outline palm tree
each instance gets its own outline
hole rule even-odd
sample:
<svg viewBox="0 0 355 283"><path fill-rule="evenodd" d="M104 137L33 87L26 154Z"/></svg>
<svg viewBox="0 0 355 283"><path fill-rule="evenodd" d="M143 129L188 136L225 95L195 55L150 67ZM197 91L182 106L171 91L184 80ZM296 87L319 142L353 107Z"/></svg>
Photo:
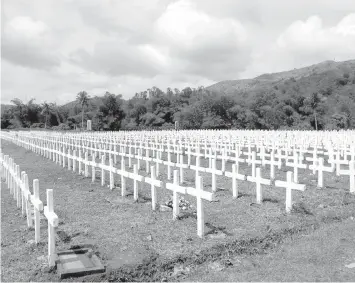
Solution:
<svg viewBox="0 0 355 283"><path fill-rule="evenodd" d="M319 97L318 93L312 93L311 97L310 98L310 106L313 111L315 122L316 131L318 131L318 125L317 116L317 112L319 104L321 101L320 97Z"/></svg>
<svg viewBox="0 0 355 283"><path fill-rule="evenodd" d="M47 127L48 117L50 116L53 110L52 108L52 104L50 103L45 102L42 104L42 108L41 115L44 115L45 117L45 130Z"/></svg>
<svg viewBox="0 0 355 283"><path fill-rule="evenodd" d="M23 101L17 98L14 99L10 101L15 105L15 106L13 110L14 115L20 126L22 127L27 124L26 121L27 112L27 108L26 104L23 103Z"/></svg>
<svg viewBox="0 0 355 283"><path fill-rule="evenodd" d="M51 103L52 107L52 109L54 113L56 116L57 121L58 125L61 123L59 112L59 110L58 105L54 102L55 103Z"/></svg>
<svg viewBox="0 0 355 283"><path fill-rule="evenodd" d="M90 98L86 91L82 91L78 93L76 99L78 103L76 103L81 105L82 117L82 129L84 129L84 106L88 106L88 101L89 103Z"/></svg>

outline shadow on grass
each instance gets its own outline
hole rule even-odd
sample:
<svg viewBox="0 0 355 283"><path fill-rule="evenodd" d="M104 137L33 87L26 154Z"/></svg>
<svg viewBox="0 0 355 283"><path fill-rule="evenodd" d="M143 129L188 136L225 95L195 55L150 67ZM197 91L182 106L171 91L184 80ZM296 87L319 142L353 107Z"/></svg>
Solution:
<svg viewBox="0 0 355 283"><path fill-rule="evenodd" d="M206 236L210 234L218 234L216 233L221 232L228 236L232 236L233 234L226 231L226 227L222 226L216 226L212 224L207 222L208 223L205 223L206 226L210 229L212 229L206 233L205 234Z"/></svg>
<svg viewBox="0 0 355 283"><path fill-rule="evenodd" d="M178 215L177 219L178 217L178 220L186 219L188 218L192 218L197 219L197 215L196 212L182 212Z"/></svg>
<svg viewBox="0 0 355 283"><path fill-rule="evenodd" d="M105 278L95 277L95 281L122 281L126 282L131 281L158 281L167 280L174 281L173 271L176 265L181 265L193 267L208 262L227 259L233 256L242 255L250 255L265 254L269 250L274 248L285 240L293 235L303 232L309 231L313 231L319 227L319 223L314 222L306 225L302 225L298 227L283 229L279 231L271 231L266 235L249 238L234 240L230 242L216 245L211 248L205 249L198 253L194 252L187 254L180 255L172 259L165 260L156 255L149 257L144 263L133 266L124 266L110 272ZM224 231L225 227L217 227L209 223L205 224L211 228Z"/></svg>
<svg viewBox="0 0 355 283"><path fill-rule="evenodd" d="M263 202L278 203L279 203L279 200L271 198L265 198L264 197Z"/></svg>
<svg viewBox="0 0 355 283"><path fill-rule="evenodd" d="M293 204L292 208L292 212L295 213L297 213L305 215L310 215L312 216L313 214L307 206L302 202L298 203Z"/></svg>

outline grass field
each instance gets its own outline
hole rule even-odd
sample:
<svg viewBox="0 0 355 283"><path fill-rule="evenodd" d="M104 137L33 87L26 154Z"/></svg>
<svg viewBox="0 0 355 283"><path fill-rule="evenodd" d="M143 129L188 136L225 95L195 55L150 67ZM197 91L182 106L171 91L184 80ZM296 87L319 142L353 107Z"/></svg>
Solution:
<svg viewBox="0 0 355 283"><path fill-rule="evenodd" d="M316 177L306 171L300 170L299 182L307 185L305 192L293 192L294 210L289 216L285 212L285 189L265 185L263 193L264 201L261 205L255 204L255 185L247 182L240 183L239 198L232 200L231 181L224 177L217 177L217 187L221 189L216 194L217 202L204 202L206 237L202 240L197 237L194 209L183 212L179 221L172 221L172 212L155 212L151 210L150 188L147 183L139 193L140 201L134 204L132 183L127 181L128 197L120 198L120 177L115 178L116 188L112 191L100 185L99 174L95 183L91 183L91 178L85 178L42 157L4 140L1 146L3 154L9 154L14 160L29 176L31 185L34 178L40 179L40 198L46 204L45 189L54 189L54 209L59 218L57 249L62 250L78 244L90 244L103 263L108 265L106 274L64 279L64 281L260 281L355 281L355 270L344 267L355 260L355 242L353 234L355 226L355 196L349 194L349 179L325 173L324 189L316 189ZM46 268L43 256L47 254L47 225L43 219L41 235L44 243L36 247L28 241L34 239L34 231L27 229L25 221L6 187L2 181L1 200L1 243L2 281L58 281L59 277L54 271ZM170 191L158 190L159 203L164 203L171 195ZM185 173L186 185L192 186L195 182L193 171L189 170ZM286 180L286 170L276 171L276 179ZM205 190L209 190L210 176L203 174ZM243 165L239 171L249 175L251 169ZM187 200L196 208L194 197L182 196ZM267 179L269 169L262 168L262 175ZM160 180L166 181L165 171L159 176ZM142 161L141 175L146 175ZM226 169L231 170L231 162Z"/></svg>

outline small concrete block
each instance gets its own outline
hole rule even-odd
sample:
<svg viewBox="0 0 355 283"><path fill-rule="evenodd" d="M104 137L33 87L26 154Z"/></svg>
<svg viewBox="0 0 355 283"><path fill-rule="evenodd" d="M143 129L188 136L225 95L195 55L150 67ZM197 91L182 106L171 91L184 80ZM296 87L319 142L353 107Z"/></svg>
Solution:
<svg viewBox="0 0 355 283"><path fill-rule="evenodd" d="M86 248L78 248L80 249L75 249L59 252L58 251L56 265L57 263L57 269L61 279L72 276L82 276L95 273L101 273L105 272L105 268L102 264L97 256L93 253L92 249Z"/></svg>

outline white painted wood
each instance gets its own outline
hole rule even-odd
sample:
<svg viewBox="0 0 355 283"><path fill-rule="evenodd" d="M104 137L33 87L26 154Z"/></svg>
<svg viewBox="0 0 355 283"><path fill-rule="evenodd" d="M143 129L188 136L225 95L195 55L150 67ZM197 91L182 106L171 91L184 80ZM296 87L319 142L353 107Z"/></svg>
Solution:
<svg viewBox="0 0 355 283"><path fill-rule="evenodd" d="M151 190L152 206L152 210L156 211L157 199L157 194L156 187L161 187L163 186L163 182L159 180L156 179L155 170L155 166L151 166L151 171L150 169L151 175L151 177L145 177L144 180L147 183L151 185Z"/></svg>
<svg viewBox="0 0 355 283"><path fill-rule="evenodd" d="M261 204L263 199L262 194L262 189L261 185L271 185L271 180L262 178L261 175L261 170L260 168L256 168L256 175L255 177L251 176L247 176L247 181L254 182L256 185L256 202L259 204Z"/></svg>
<svg viewBox="0 0 355 283"><path fill-rule="evenodd" d="M214 199L214 194L203 190L203 180L201 176L199 176L197 181L197 185L196 188L188 187L186 189L186 193L188 194L196 197L197 207L196 205L197 211L197 235L201 238L205 237L204 236L204 223L205 223L204 219L203 200L213 201Z"/></svg>
<svg viewBox="0 0 355 283"><path fill-rule="evenodd" d="M173 218L175 221L178 217L180 211L179 208L179 193L184 194L186 194L186 188L179 185L179 172L178 170L174 170L173 175L173 183L166 183L166 189L173 191Z"/></svg>
<svg viewBox="0 0 355 283"><path fill-rule="evenodd" d="M242 174L239 174L239 163L232 165L232 172L230 172L226 171L225 174L226 177L232 178L232 189L233 197L234 199L238 198L238 182L237 180L245 181L247 180L247 176Z"/></svg>
<svg viewBox="0 0 355 283"><path fill-rule="evenodd" d="M297 184L293 182L292 174L294 174L290 171L288 171L287 174L287 178L286 182L284 181L276 180L275 182L275 186L278 187L282 187L286 189L286 212L288 213L291 211L292 207L292 190L299 190L304 191L305 189L305 185L301 184Z"/></svg>
<svg viewBox="0 0 355 283"><path fill-rule="evenodd" d="M47 189L47 206L44 207L44 214L47 219L48 223L48 258L49 266L51 267L55 266L56 253L55 244L55 232L54 228L58 226L59 220L58 222L58 217L54 212L53 191L52 189Z"/></svg>
<svg viewBox="0 0 355 283"><path fill-rule="evenodd" d="M34 193L35 194L31 195L31 202L34 208L34 216L35 236L35 242L38 243L40 242L40 211L44 210L43 209L43 204L41 200L39 198L39 181L38 179L34 179L33 182L33 187Z"/></svg>

